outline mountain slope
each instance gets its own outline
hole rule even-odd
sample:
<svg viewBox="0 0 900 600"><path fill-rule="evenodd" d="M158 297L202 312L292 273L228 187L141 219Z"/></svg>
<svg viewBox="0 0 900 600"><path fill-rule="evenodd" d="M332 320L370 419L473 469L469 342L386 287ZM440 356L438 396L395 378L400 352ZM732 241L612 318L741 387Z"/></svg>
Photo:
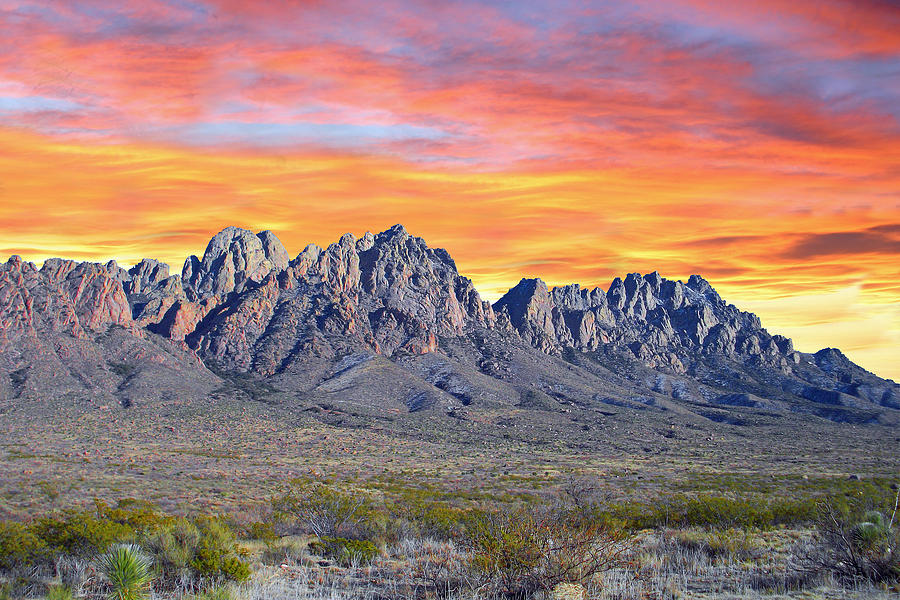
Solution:
<svg viewBox="0 0 900 600"><path fill-rule="evenodd" d="M835 348L808 355L794 351L791 339L767 333L757 316L726 303L702 276L693 275L686 283L664 279L657 273L616 278L607 290L566 286L549 289L540 279L524 279L492 306L481 297L444 249L433 249L400 226L358 238L350 234L324 249L311 244L292 260L276 236L229 227L211 239L202 257L189 256L180 275L170 275L168 266L147 258L126 272L113 262L103 265L51 259L40 269L13 256L0 270L0 401L32 398L115 399L124 406L178 396L190 403L223 393L297 404L298 409L333 414L340 403L361 419L424 411L453 418L499 420L523 412L536 420L561 411L585 411L595 416L620 411L677 415L734 424L803 413L840 421L896 424L900 415L900 387L857 367Z"/></svg>

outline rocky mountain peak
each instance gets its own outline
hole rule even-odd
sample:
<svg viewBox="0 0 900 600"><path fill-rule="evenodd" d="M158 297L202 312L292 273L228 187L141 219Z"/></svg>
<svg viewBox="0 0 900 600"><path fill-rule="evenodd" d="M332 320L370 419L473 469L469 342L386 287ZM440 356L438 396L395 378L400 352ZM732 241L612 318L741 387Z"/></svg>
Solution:
<svg viewBox="0 0 900 600"><path fill-rule="evenodd" d="M576 285L560 286L549 290L541 280L524 278L493 306L497 312L507 314L512 325L523 339L545 352L558 353L568 347L589 352L602 346L620 348L651 367L684 372L703 354L750 358L787 370L796 357L788 338L774 338L762 329L756 316L725 304L706 280L696 275L690 277L687 285L679 281L668 280L654 272L649 274L631 273L624 278L615 277L605 294L598 288L588 291Z"/></svg>
<svg viewBox="0 0 900 600"><path fill-rule="evenodd" d="M192 301L213 296L220 296L233 292L241 292L249 282L260 283L270 272L283 270L288 267L289 257L285 248L271 230L255 234L251 231L232 226L226 228L214 236L209 242L201 260L191 255L185 262L182 272L182 280L186 294Z"/></svg>
<svg viewBox="0 0 900 600"><path fill-rule="evenodd" d="M694 274L689 277L687 284L688 288L695 291L708 301L714 304L723 304L724 302L716 291L706 279L699 275Z"/></svg>
<svg viewBox="0 0 900 600"><path fill-rule="evenodd" d="M186 338L203 355L241 369L256 369L266 373L283 368L303 352L329 356L342 352L364 349L390 355L399 351L415 353L435 351L439 336L458 336L471 327L493 325L493 312L489 304L482 301L470 280L460 276L446 250L430 248L423 239L409 234L400 224L378 234L367 233L358 238L349 232L325 249L310 244L276 276L255 280L257 285L243 288L236 302L210 309L190 304L182 309L208 322ZM285 327L272 326L272 322L291 324ZM216 248L212 256L222 256Z"/></svg>
<svg viewBox="0 0 900 600"><path fill-rule="evenodd" d="M128 279L123 286L127 294L138 294L148 292L161 282L169 278L169 265L158 261L154 259L149 259L145 258L128 270Z"/></svg>
<svg viewBox="0 0 900 600"><path fill-rule="evenodd" d="M552 322L547 322L552 303L548 288L545 282L538 278L522 278L518 284L511 289L492 306L496 312L504 311L508 316L511 324L517 328L529 326L532 321L540 321L545 326L552 327Z"/></svg>
<svg viewBox="0 0 900 600"><path fill-rule="evenodd" d="M540 388L551 397L593 403L598 389L629 389L638 399L649 393L718 406L787 406L837 419L851 418L845 410L861 410L853 419L879 418L864 411L900 410L900 388L865 371L831 347L809 356L796 352L790 339L766 332L757 316L725 303L707 280L695 274L685 282L663 278L659 273L632 273L613 279L606 291L574 284L552 287L537 278L523 278L492 306L483 301L470 280L460 275L450 255L397 225L381 233L347 234L325 248L310 244L291 261L275 234L228 227L211 239L202 258L189 257L180 276L159 261L146 258L126 271L113 261L102 264L48 258L40 269L16 256L0 265L0 367L14 369L56 361L41 382L79 387L60 365L92 365L97 372L109 370L97 344L134 344L140 354L179 368L175 355L266 378L297 377L305 381L313 369L352 357L382 355L379 364L418 365L433 384L472 397L446 365L457 358L484 377ZM24 393L17 374L8 385L0 377L0 395ZM571 377L572 390L550 381L557 377ZM588 382L584 395L573 391ZM562 371L557 355L568 359Z"/></svg>
<svg viewBox="0 0 900 600"><path fill-rule="evenodd" d="M388 229L378 234L377 234L376 238L385 239L397 238L404 239L409 236L407 229L401 224L395 224Z"/></svg>
<svg viewBox="0 0 900 600"><path fill-rule="evenodd" d="M0 342L32 337L43 331L62 333L78 338L106 330L111 325L132 326L131 310L120 281L128 275L112 261L106 265L53 258L46 260L39 271L33 263L22 261L20 257L13 257L0 267Z"/></svg>

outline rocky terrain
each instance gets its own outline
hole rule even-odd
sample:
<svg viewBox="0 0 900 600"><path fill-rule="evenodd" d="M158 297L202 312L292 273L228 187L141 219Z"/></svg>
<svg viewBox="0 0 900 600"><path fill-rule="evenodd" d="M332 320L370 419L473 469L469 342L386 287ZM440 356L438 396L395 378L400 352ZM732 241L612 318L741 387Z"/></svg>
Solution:
<svg viewBox="0 0 900 600"><path fill-rule="evenodd" d="M795 350L790 339L765 331L758 317L726 303L705 279L695 274L686 282L668 280L657 273L616 278L607 290L570 285L551 289L540 279L524 279L493 305L482 299L445 250L432 248L399 225L378 234L346 235L325 249L310 244L292 260L273 232L256 233L230 226L211 239L202 257L189 256L180 274L171 274L168 265L147 258L126 271L113 262L98 264L51 258L40 268L15 256L0 266L0 406L29 401L52 403L61 398L74 402L150 406L160 401L203 402L227 395L329 413L336 410L362 419L426 411L433 416L477 420L482 413L501 423L504 415L580 410L602 415L630 411L675 414L691 419L738 425L810 415L840 422L892 425L900 423L900 386L857 367L835 348L808 355Z"/></svg>

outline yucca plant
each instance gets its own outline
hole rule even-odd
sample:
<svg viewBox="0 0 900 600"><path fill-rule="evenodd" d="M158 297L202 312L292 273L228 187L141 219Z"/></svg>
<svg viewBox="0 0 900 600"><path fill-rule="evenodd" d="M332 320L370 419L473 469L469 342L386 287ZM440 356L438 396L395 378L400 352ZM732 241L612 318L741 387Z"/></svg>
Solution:
<svg viewBox="0 0 900 600"><path fill-rule="evenodd" d="M886 541L891 532L886 522L883 514L877 511L868 511L864 516L862 521L857 524L853 530L853 539L857 546L862 550L872 550L876 549L879 542Z"/></svg>
<svg viewBox="0 0 900 600"><path fill-rule="evenodd" d="M143 600L147 595L149 585L152 580L150 560L136 544L120 544L112 547L99 559L99 569L111 586L111 590L108 596L109 600Z"/></svg>
<svg viewBox="0 0 900 600"><path fill-rule="evenodd" d="M849 509L841 511L829 503L822 503L819 525L821 547L819 556L813 556L815 563L832 571L843 579L854 581L868 581L874 583L897 582L900 578L900 528L896 524L897 509L900 504L900 489L895 497L890 519L885 516L885 512L870 510L857 517L859 513Z"/></svg>

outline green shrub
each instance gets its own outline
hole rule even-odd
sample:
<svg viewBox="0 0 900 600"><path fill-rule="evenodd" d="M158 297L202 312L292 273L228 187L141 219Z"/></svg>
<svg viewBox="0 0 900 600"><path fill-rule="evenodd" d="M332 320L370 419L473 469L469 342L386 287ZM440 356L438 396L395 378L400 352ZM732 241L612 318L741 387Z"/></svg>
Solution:
<svg viewBox="0 0 900 600"><path fill-rule="evenodd" d="M123 543L140 542L147 553L152 570L157 573L163 586L171 587L186 576L213 581L224 579L243 582L250 576L249 566L241 558L232 530L221 519L201 516L192 519L171 517L157 512L150 503L126 499L113 506L95 500L95 510L72 510L41 518L27 525L0 522L0 569L6 570L39 563L51 564L56 557L91 558L99 555L124 560L121 556Z"/></svg>
<svg viewBox="0 0 900 600"><path fill-rule="evenodd" d="M665 500L653 503L647 502L625 502L617 504L597 505L582 509L582 518L603 523L610 527L623 527L633 530L662 527L703 527L720 529L737 528L769 528L780 525L792 525L814 523L816 519L816 498L788 498L704 493L693 495L679 494L667 496Z"/></svg>
<svg viewBox="0 0 900 600"><path fill-rule="evenodd" d="M105 552L113 543L134 541L142 534L160 529L166 526L173 518L158 513L150 503L128 499L119 501L114 507L96 499L94 511L82 510L67 510L53 516L42 517L27 526L28 531L41 540L47 547L47 556L64 555L86 558Z"/></svg>
<svg viewBox="0 0 900 600"><path fill-rule="evenodd" d="M379 552L373 541L325 537L310 543L309 547L310 551L333 560L344 566L348 566L352 564L366 564L372 562Z"/></svg>
<svg viewBox="0 0 900 600"><path fill-rule="evenodd" d="M889 525L884 516L881 512L872 510L866 512L861 521L854 526L852 530L852 537L858 548L865 550L873 550L877 548L879 544L889 538L890 534Z"/></svg>
<svg viewBox="0 0 900 600"><path fill-rule="evenodd" d="M752 532L747 530L731 528L723 529L714 528L709 530L697 529L682 530L668 533L667 537L683 548L702 552L711 558L732 557L743 560L750 558L760 550L760 545L754 540Z"/></svg>
<svg viewBox="0 0 900 600"><path fill-rule="evenodd" d="M273 507L277 513L290 515L295 519L307 530L321 538L356 533L359 526L365 524L371 528L378 526L373 522L379 511L364 493L340 490L321 482L298 482L287 492L273 501Z"/></svg>
<svg viewBox="0 0 900 600"><path fill-rule="evenodd" d="M483 580L486 586L497 594L515 598L527 598L540 589L547 593L556 585L565 582L586 584L596 575L616 566L627 548L621 535L593 522L573 519L565 510L538 510L528 508L513 511L492 513L479 518L470 526L468 543L471 554L471 565Z"/></svg>
<svg viewBox="0 0 900 600"><path fill-rule="evenodd" d="M150 559L142 552L138 546L130 544L120 544L114 546L99 559L99 570L111 586L111 590L107 597L111 600L141 600L147 596L149 585L152 580Z"/></svg>
<svg viewBox="0 0 900 600"><path fill-rule="evenodd" d="M259 540L269 546L276 542L279 537L276 532L274 523L270 521L261 521L252 523L247 528L247 534L249 538Z"/></svg>
<svg viewBox="0 0 900 600"><path fill-rule="evenodd" d="M191 560L190 565L199 576L214 579L226 578L236 581L243 581L250 577L249 566L236 556L236 547L233 533L227 525L219 519L207 518L200 518L196 521L200 537Z"/></svg>
<svg viewBox="0 0 900 600"><path fill-rule="evenodd" d="M157 571L165 577L178 578L185 570L189 568L201 539L200 530L190 521L184 518L180 518L169 525L147 536L144 545L150 553Z"/></svg>
<svg viewBox="0 0 900 600"><path fill-rule="evenodd" d="M30 566L46 558L48 550L46 543L22 524L14 522L0 522L0 569L7 570L22 566Z"/></svg>
<svg viewBox="0 0 900 600"><path fill-rule="evenodd" d="M172 587L186 575L213 581L224 579L243 581L249 577L250 572L249 567L238 555L233 532L222 520L208 517L198 517L193 521L183 518L172 520L164 527L146 536L144 543L164 586Z"/></svg>
<svg viewBox="0 0 900 600"><path fill-rule="evenodd" d="M250 577L251 573L250 566L245 562L234 556L224 556L221 560L219 572L223 577L229 580L237 582L246 582Z"/></svg>
<svg viewBox="0 0 900 600"><path fill-rule="evenodd" d="M126 498L118 501L115 507L111 507L101 501L95 500L95 508L99 519L123 525L137 532L148 533L162 528L174 521L173 517L158 512L151 502Z"/></svg>
<svg viewBox="0 0 900 600"><path fill-rule="evenodd" d="M405 523L407 528L416 536L443 540L459 538L465 530L467 522L472 519L473 509L466 510L449 505L446 501L437 501L423 498L411 493L405 493L398 499L390 504L389 511L392 524ZM405 537L401 535L395 537Z"/></svg>
<svg viewBox="0 0 900 600"><path fill-rule="evenodd" d="M45 517L37 520L29 528L35 535L43 540L54 555L63 554L79 557L91 557L104 552L114 543L131 540L135 537L134 529L126 524L120 523L97 517L89 511L66 511L59 517Z"/></svg>

